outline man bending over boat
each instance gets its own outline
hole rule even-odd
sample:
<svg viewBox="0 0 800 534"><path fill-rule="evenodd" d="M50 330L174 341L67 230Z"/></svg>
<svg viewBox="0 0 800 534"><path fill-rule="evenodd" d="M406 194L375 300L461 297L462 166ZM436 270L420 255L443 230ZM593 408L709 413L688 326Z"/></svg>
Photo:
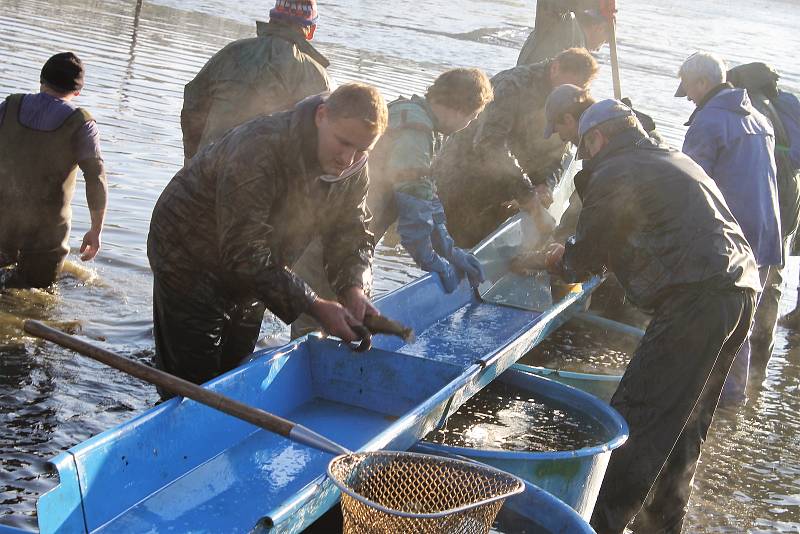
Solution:
<svg viewBox="0 0 800 534"><path fill-rule="evenodd" d="M467 248L475 245L494 230L515 211L509 205L516 204L532 212L535 218L542 205L546 207L552 203L552 191L560 176L562 161L568 144L555 137L545 140L542 135L545 126L544 103L552 89L564 83L586 88L599 70L596 62L586 49L565 50L554 59L531 65L518 66L498 73L491 80L495 98L470 126L454 135L445 145L433 168L439 195L448 218L448 228L457 246Z"/></svg>
<svg viewBox="0 0 800 534"><path fill-rule="evenodd" d="M481 70L461 68L448 71L439 76L423 96L402 97L388 104L389 120L387 131L370 155L370 182L368 206L373 218L369 227L377 243L396 220L402 244L419 266L426 271L437 273L446 292L453 292L465 275L474 286L482 281L482 268L474 256L455 246L447 230L444 212L431 175L431 163L447 137L466 127L493 97L489 78ZM307 249L293 270L303 278L322 296L332 296L332 291L324 277L321 247L316 243ZM293 327L293 336L315 328L304 315Z"/></svg>
<svg viewBox="0 0 800 534"><path fill-rule="evenodd" d="M84 65L73 52L63 52L49 58L41 70L39 94L11 94L0 105L0 288L44 288L55 282L70 249L71 201L75 190L78 167L82 171L86 186L86 197L92 225L85 234L80 249L82 261L89 261L95 257L101 246L101 235L106 209L107 187L96 122L87 111L74 105L71 101L80 95L84 82Z"/></svg>
<svg viewBox="0 0 800 534"><path fill-rule="evenodd" d="M551 271L574 283L610 269L617 276L629 300L653 316L611 402L630 425L630 440L612 454L591 523L599 534L621 534L636 515L640 532L680 533L700 449L709 428L727 373L747 334L755 308L755 296L760 287L756 262L748 243L716 184L688 157L650 139L629 107L616 100L604 100L593 105L581 115L579 152L584 158L584 168L574 179L583 204L575 236L562 245L553 245L545 261Z"/></svg>
<svg viewBox="0 0 800 534"><path fill-rule="evenodd" d="M310 313L327 332L349 342L359 338L350 327L361 323L365 314L378 314L367 297L371 284L371 266L374 244L367 226L367 156L388 124L386 104L376 88L361 84L345 84L331 94L309 97L287 111L259 117L227 132L221 139L189 161L170 182L155 205L148 240L148 255L154 275L154 327L157 367L200 384L236 367L254 348L266 307L286 323L292 323L301 313ZM340 302L319 298L308 284L288 269L317 235L321 238L326 276Z"/></svg>

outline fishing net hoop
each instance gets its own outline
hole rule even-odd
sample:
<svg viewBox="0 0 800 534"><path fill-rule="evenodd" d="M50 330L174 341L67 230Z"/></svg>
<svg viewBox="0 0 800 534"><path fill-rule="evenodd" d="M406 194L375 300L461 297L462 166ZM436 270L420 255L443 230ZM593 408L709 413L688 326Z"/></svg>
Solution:
<svg viewBox="0 0 800 534"><path fill-rule="evenodd" d="M389 451L380 451L337 456L328 465L328 473L332 481L342 492L342 509L344 517L344 533L349 534L380 534L402 532L412 532L421 534L458 533L468 534L488 532L505 499L524 491L524 482L517 477L483 464L425 454Z"/></svg>

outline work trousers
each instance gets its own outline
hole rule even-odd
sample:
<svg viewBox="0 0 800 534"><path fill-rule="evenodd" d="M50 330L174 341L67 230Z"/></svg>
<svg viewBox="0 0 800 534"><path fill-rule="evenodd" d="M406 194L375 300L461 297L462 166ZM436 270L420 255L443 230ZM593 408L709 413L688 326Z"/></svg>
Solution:
<svg viewBox="0 0 800 534"><path fill-rule="evenodd" d="M155 361L157 368L195 383L202 384L238 366L241 361L252 353L259 336L261 325L266 308L263 302L253 299L235 299L227 295L218 287L209 283L196 283L189 289L171 283L170 277L163 277L154 272L153 306L155 346L156 350ZM158 390L163 399L173 397L169 392Z"/></svg>
<svg viewBox="0 0 800 534"><path fill-rule="evenodd" d="M70 227L69 223L63 223L48 227L43 227L22 236L12 235L0 236L0 289L7 288L46 288L53 284L60 273L69 250L68 242ZM2 232L7 235L12 232Z"/></svg>
<svg viewBox="0 0 800 534"><path fill-rule="evenodd" d="M760 377L764 377L774 346L774 335L778 319L780 302L782 295L783 273L784 265L770 266L756 311L751 336L751 351L750 372ZM784 239L784 264L792 249L792 243L794 239L794 234Z"/></svg>
<svg viewBox="0 0 800 534"><path fill-rule="evenodd" d="M691 486L702 444L706 438L728 371L749 330L755 307L755 292L712 281L673 288L657 309L610 403L629 423L630 436L627 442L612 454L592 519L592 525L599 534L621 534L637 513L637 525L646 525L639 533L680 533L691 491Z"/></svg>
<svg viewBox="0 0 800 534"><path fill-rule="evenodd" d="M757 310L754 315L754 320L751 324L746 338L735 358L724 384L720 400L720 405L727 407L744 404L747 399L747 388L750 374L752 349L751 342L751 333L753 331ZM759 269L759 276L762 287L763 287L767 278L770 267L763 267ZM756 293L756 311L759 307L763 292Z"/></svg>

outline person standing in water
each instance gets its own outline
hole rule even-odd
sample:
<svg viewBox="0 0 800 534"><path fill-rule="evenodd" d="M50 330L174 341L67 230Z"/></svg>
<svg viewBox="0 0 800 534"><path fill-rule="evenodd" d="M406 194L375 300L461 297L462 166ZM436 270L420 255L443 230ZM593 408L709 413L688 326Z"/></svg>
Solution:
<svg viewBox="0 0 800 534"><path fill-rule="evenodd" d="M259 115L290 109L305 97L332 90L326 69L330 62L309 43L314 36L318 15L316 0L277 0L268 23L257 22L257 37L234 41L213 56L184 90L184 103L181 115L185 159L190 159L201 149L221 137L226 131Z"/></svg>
<svg viewBox="0 0 800 534"><path fill-rule="evenodd" d="M622 534L635 516L639 532L680 533L697 463L730 367L749 330L760 285L754 254L716 183L687 156L651 140L630 108L615 100L603 100L584 111L579 119L579 151L585 164L574 180L582 202L575 235L562 244L551 245L545 263L550 271L571 283L586 280L590 275L613 271L631 302L653 316L610 403L625 418L630 428L630 439L612 454L591 521L598 534Z"/></svg>
<svg viewBox="0 0 800 534"><path fill-rule="evenodd" d="M73 104L72 100L80 95L84 85L84 65L73 52L63 52L49 58L41 70L39 94L11 94L0 105L0 288L49 287L56 279L70 249L71 201L75 190L77 170L79 166L86 182L86 197L91 218L91 228L85 233L80 249L82 261L92 260L101 248L101 239L107 199L107 187L97 125L88 111Z"/></svg>
<svg viewBox="0 0 800 534"><path fill-rule="evenodd" d="M153 308L157 368L200 384L236 367L254 348L266 308L288 324L305 312L314 317L327 332L349 342L359 338L351 327L360 325L366 314L379 314L368 299L372 280L373 235L368 231L369 216L366 201L368 183L367 156L387 126L387 112L384 99L376 88L362 84L345 84L329 95L315 95L304 100L290 110L256 118L231 130L188 162L168 184L154 207L147 244L148 256L154 277ZM320 298L306 282L289 269L315 237L322 241L325 273L337 300Z"/></svg>

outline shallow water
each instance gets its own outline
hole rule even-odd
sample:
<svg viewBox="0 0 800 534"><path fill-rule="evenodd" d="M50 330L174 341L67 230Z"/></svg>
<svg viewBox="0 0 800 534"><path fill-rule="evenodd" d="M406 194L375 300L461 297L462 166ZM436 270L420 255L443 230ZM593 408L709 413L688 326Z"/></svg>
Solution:
<svg viewBox="0 0 800 534"><path fill-rule="evenodd" d="M183 161L179 119L183 86L215 51L231 40L254 34L254 18L264 18L271 2L235 0L60 0L0 0L0 95L37 90L40 65L54 52L72 48L88 64L87 85L78 101L98 118L111 187L108 221L100 257L88 266L94 278L66 277L53 294L32 293L14 301L3 295L0 311L13 314L9 321L29 316L75 326L83 335L125 355L147 362L152 356L151 279L144 250L150 214L156 198ZM388 98L421 91L438 72L452 66L481 66L491 73L512 66L533 19L535 0L463 0L457 4L436 0L431 2L346 0L324 4L316 42L332 61L331 72L339 83L357 79L377 84ZM35 497L53 481L44 476L41 461L151 406L157 397L154 389L92 362L3 329L0 368L0 522L32 528ZM768 59L776 64L789 88L800 90L800 75L793 52L800 48L800 6L792 0L755 0L748 2L678 0L671 2L620 0L619 40L624 92L659 122L659 130L678 146L692 105L673 98L674 74L683 58L697 48L717 49L734 62ZM763 391L726 426L719 423L712 433L691 511L689 532L794 531L800 528L798 428L798 351L785 342L772 364ZM377 289L385 292L419 275L406 255L384 245L376 259ZM89 224L81 182L75 196L72 245L76 246ZM595 93L610 94L607 48L597 55L604 65ZM284 333L274 322L266 323L263 334Z"/></svg>
<svg viewBox="0 0 800 534"><path fill-rule="evenodd" d="M493 382L470 399L455 413L449 417L445 427L426 436L426 440L445 445L491 450L545 452L550 451L571 451L600 444L607 435L602 425L584 417L572 410L558 405L531 392L497 382Z"/></svg>

